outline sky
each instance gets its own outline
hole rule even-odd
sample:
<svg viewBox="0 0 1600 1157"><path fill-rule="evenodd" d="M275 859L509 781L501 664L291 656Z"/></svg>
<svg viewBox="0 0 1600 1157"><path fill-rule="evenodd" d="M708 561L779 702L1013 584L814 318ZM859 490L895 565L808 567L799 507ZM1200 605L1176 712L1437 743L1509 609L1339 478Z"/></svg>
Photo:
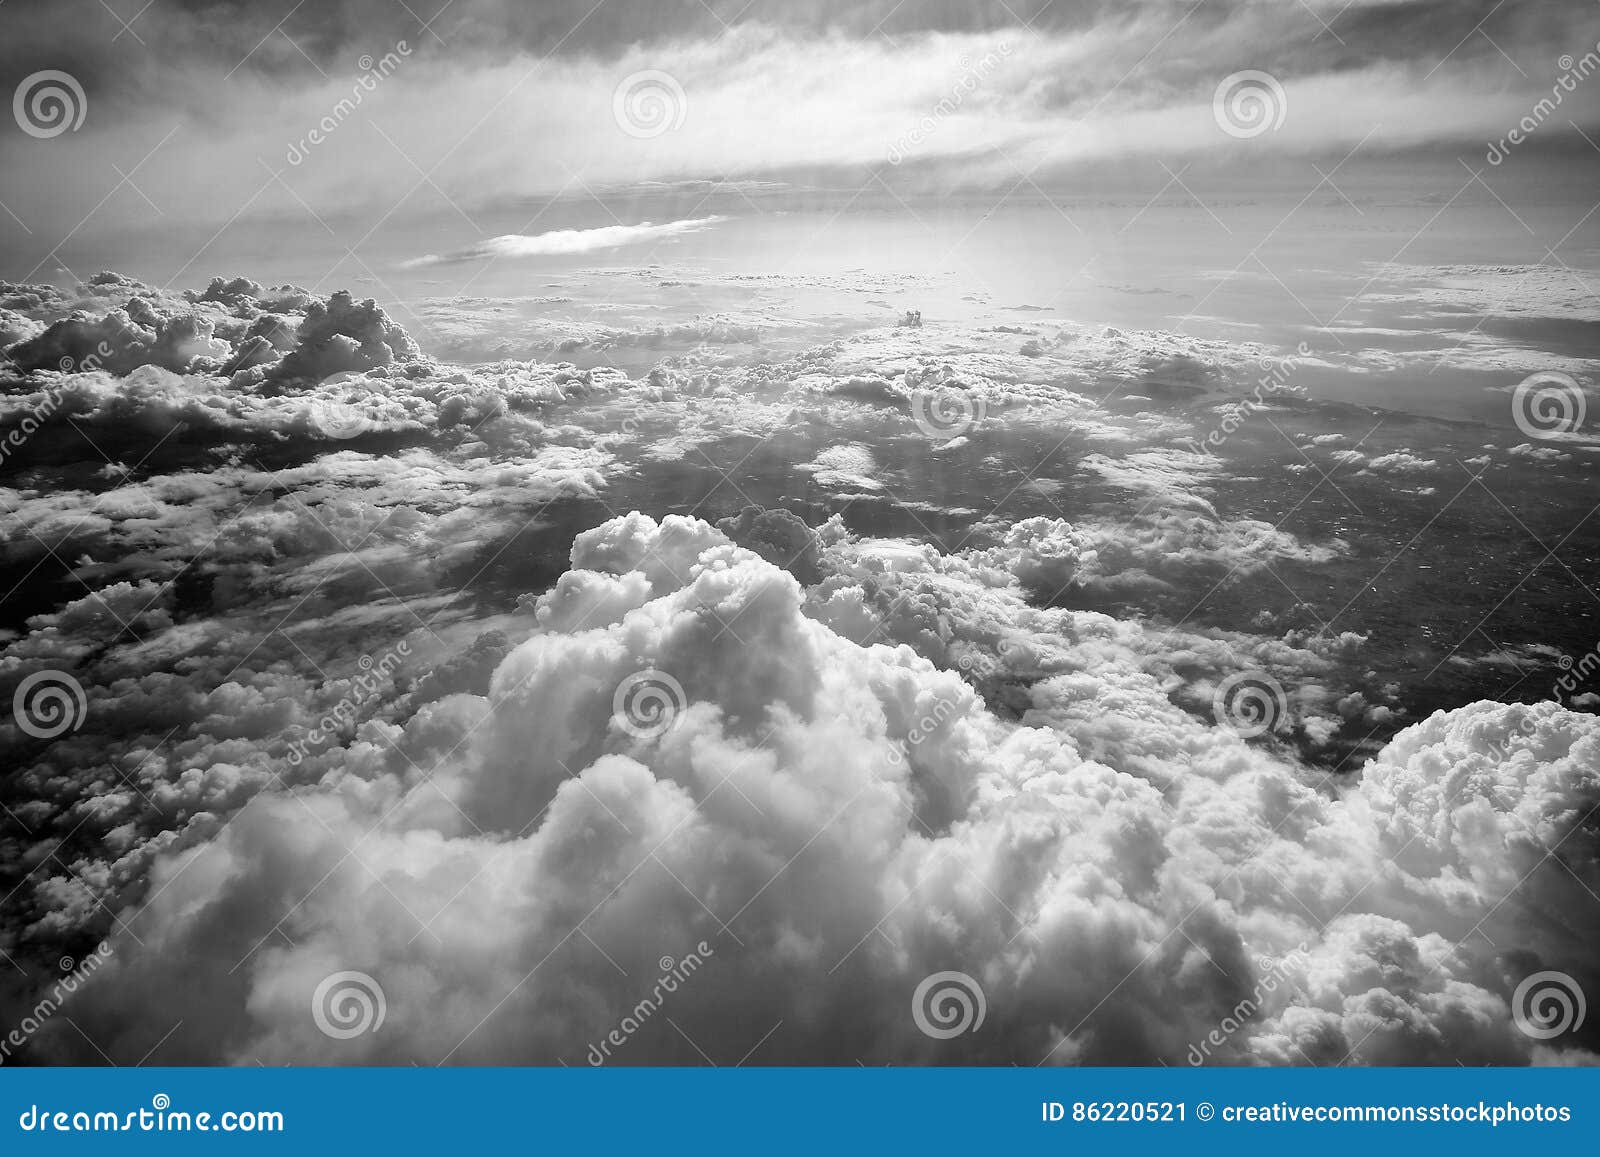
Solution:
<svg viewBox="0 0 1600 1157"><path fill-rule="evenodd" d="M528 6L480 0L137 4L132 0L13 0L5 6L0 85L10 91L42 68L67 72L82 89L81 124L44 140L14 130L1 133L0 273L16 279L70 269L109 237L130 257L201 249L215 235L259 223L332 232L358 252L374 229L419 220L472 218L485 207L605 199L623 225L644 221L657 182L760 181L791 205L831 190L892 192L911 201L964 193L979 198L1108 190L1154 192L1174 168L1196 189L1269 187L1273 165L1291 158L1377 160L1401 173L1429 157L1462 157L1482 171L1487 148L1555 89L1564 58L1580 61L1600 40L1596 6L1552 0L1154 0L1123 4L1073 2L647 3L642 0L565 0ZM1219 81L1242 70L1263 70L1280 82L1285 115L1270 133L1240 141L1218 134L1211 107ZM1591 164L1600 121L1600 89L1578 82L1522 151L1554 167ZM670 131L624 131L614 109L620 84L639 74L664 75L670 119ZM330 117L334 128L319 145L307 137Z"/></svg>

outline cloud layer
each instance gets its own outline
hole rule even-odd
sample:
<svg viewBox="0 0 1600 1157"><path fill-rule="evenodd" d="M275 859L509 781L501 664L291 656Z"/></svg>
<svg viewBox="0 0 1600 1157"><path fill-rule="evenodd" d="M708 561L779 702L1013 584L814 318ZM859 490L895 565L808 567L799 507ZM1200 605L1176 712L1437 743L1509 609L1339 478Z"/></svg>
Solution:
<svg viewBox="0 0 1600 1157"><path fill-rule="evenodd" d="M582 1063L674 963L700 952L705 964L615 1056L624 1063L780 1062L1186 1063L1201 1042L1211 1063L1505 1063L1593 1061L1595 1030L1542 1044L1516 1027L1514 997L1527 976L1559 969L1596 992L1600 718L1552 704L1469 703L1398 730L1406 705L1362 657L1372 640L1352 630L1202 626L1124 609L1248 573L1335 565L1353 549L1344 537L1307 538L1230 510L1226 461L1191 449L1194 416L1148 408L1144 390L1199 391L1259 370L1263 348L1152 332L884 327L774 363L701 352L641 374L514 361L465 368L433 361L377 303L225 278L181 299L109 273L74 291L0 286L15 339L4 354L0 428L28 435L6 467L0 552L16 583L0 651L0 697L42 670L70 673L85 690L81 726L48 740L0 720L10 760L6 953L36 963L110 939L111 959L31 1041L32 1059L189 1062ZM696 456L743 454L742 488L777 467L753 453L781 446L819 519L751 507L720 520L640 514ZM1073 456L1031 478L1040 515L979 518L942 542L914 520L952 517L951 496L906 481L918 465L1020 488L995 454L1041 427ZM974 978L989 1009L981 1031L942 1041L920 1029L910 1001L926 976L952 970ZM352 970L372 977L387 999L381 1032L328 1035L311 1009L327 977ZM1247 738L1217 708L1224 688L1265 676L1281 685L1279 714ZM1344 728L1398 733L1352 778L1308 762ZM1360 463L1383 477L1427 474L1434 460L1366 447ZM923 430L936 412L986 414L970 431ZM34 990L7 978L6 1006L31 1009ZM1306 441L1330 465L1346 443Z"/></svg>
<svg viewBox="0 0 1600 1157"><path fill-rule="evenodd" d="M636 225L619 225L580 230L558 230L531 236L518 234L495 237L470 248L442 255L429 255L406 262L408 268L499 258L509 259L580 254L646 242L698 231L719 223L723 218L713 216L654 224L647 221Z"/></svg>
<svg viewBox="0 0 1600 1157"><path fill-rule="evenodd" d="M1177 1063L1275 967L1290 981L1212 1055L1217 1063L1519 1063L1547 1055L1512 1026L1509 992L1525 970L1564 967L1590 981L1599 920L1582 892L1600 885L1591 815L1600 798L1600 721L1553 706L1480 705L1437 716L1399 736L1352 789L1341 790L1174 707L1155 680L1130 668L1054 675L1034 684L1023 720L1001 722L965 682L900 643L882 600L856 586L862 619L882 629L872 646L853 643L815 619L796 580L698 521L627 516L579 536L568 575L537 605L542 629L498 663L485 694L447 695L380 740L375 733L318 761L320 781L252 800L217 837L159 857L113 962L79 999L73 1015L115 1055L182 1018L165 1058L179 1062L578 1062L670 958L713 944L716 957L672 998L671 1020L628 1042L628 1062L683 1061L690 1041L754 1043L776 1024L767 1060ZM912 990L927 974L954 968L979 979L989 1003L984 1030L952 1044L930 1040L908 1014ZM316 984L340 968L377 977L389 1001L382 1033L331 1041L306 1014ZM988 620L1010 618L1026 638L1045 624L1004 587L973 590L973 611L953 607L953 632L979 646ZM680 688L659 734L631 725L615 694L638 671L666 672Z"/></svg>
<svg viewBox="0 0 1600 1157"><path fill-rule="evenodd" d="M1175 157L1227 175L1266 156L1388 153L1444 144L1478 155L1552 93L1551 62L1595 50L1600 24L1584 5L1414 1L1348 5L1207 4L1043 5L1033 14L994 4L958 14L950 5L751 5L725 25L697 5L637 15L580 5L542 6L537 18L488 0L454 5L441 27L424 31L403 9L356 3L296 13L279 28L243 8L230 20L161 2L140 15L148 44L102 34L106 11L87 2L80 22L12 3L0 76L9 86L45 64L78 74L91 112L81 129L44 142L20 133L0 139L11 217L0 217L0 253L27 274L66 233L169 223L247 221L281 214L344 235L341 214L361 217L352 237L422 204L451 214L508 201L647 182L759 176L808 187L878 188L871 172L903 191L1010 190L1025 175L1041 187L1119 184L1148 196L1164 183L1104 162ZM1223 79L1252 69L1273 75L1288 105L1278 130L1241 143L1215 122L1212 98ZM618 119L617 92L638 76L669 76L667 131L640 139ZM1562 116L1587 129L1598 116L1591 85L1563 95ZM1581 138L1553 117L1534 140L1587 155ZM400 61L369 85L374 57ZM125 195L112 155L143 196ZM204 165L205 189L187 178ZM326 139L304 149L313 129Z"/></svg>

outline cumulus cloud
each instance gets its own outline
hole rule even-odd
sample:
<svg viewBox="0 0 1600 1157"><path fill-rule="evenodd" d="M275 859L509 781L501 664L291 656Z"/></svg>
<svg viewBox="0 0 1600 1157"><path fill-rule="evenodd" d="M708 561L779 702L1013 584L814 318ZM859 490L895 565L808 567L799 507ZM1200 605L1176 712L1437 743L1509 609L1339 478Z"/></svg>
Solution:
<svg viewBox="0 0 1600 1157"><path fill-rule="evenodd" d="M169 1061L579 1062L667 956L714 944L712 963L673 997L672 1019L693 1040L754 1042L775 1024L773 1055L792 1061L1176 1062L1250 991L1270 961L1287 960L1288 984L1214 1056L1217 1061L1511 1063L1532 1059L1534 1043L1513 1029L1507 1000L1522 974L1563 967L1592 982L1596 911L1580 892L1600 884L1589 814L1600 800L1600 726L1560 707L1480 705L1434 716L1397 737L1354 788L1334 789L1279 750L1258 748L1174 705L1156 678L1127 668L1059 675L1035 684L1030 714L1013 723L995 716L965 680L902 645L854 643L814 618L796 579L701 522L629 515L578 536L570 570L540 605L544 627L501 660L484 693L461 692L429 703L410 722L355 742L300 791L259 795L215 835L158 857L149 896L126 907L113 961L76 999L75 1019L117 1056L182 1020L161 1056ZM962 969L984 986L989 1012L984 1031L937 1050L906 1010L916 982L940 969ZM317 982L346 967L377 977L389 1000L383 1032L336 1042L306 1014ZM641 669L668 673L679 687L661 731L626 726L613 695ZM683 1039L663 1025L628 1042L630 1062L685 1060ZM60 1032L51 1046L72 1057L82 1045Z"/></svg>

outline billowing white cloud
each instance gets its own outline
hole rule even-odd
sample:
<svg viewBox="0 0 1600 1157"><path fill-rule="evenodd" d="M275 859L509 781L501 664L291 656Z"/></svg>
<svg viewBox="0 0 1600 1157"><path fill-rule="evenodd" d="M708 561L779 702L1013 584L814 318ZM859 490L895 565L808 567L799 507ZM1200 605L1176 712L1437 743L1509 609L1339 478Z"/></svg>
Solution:
<svg viewBox="0 0 1600 1157"><path fill-rule="evenodd" d="M965 681L886 637L861 646L815 620L795 579L699 522L630 515L578 536L568 574L540 604L542 629L504 657L486 691L433 701L405 725L352 743L314 785L256 798L215 835L157 859L149 897L128 907L113 961L76 1000L74 1019L116 1056L181 1021L162 1057L173 1061L579 1062L648 989L664 958L712 947L707 965L671 997L671 1019L690 1040L752 1044L775 1024L771 1056L788 1060L1181 1061L1275 968L1286 981L1209 1056L1215 1061L1509 1063L1533 1059L1535 1043L1513 1028L1507 999L1522 974L1550 966L1593 980L1595 845L1584 818L1600 800L1600 722L1553 706L1478 705L1435 717L1399 735L1354 789L1334 789L1279 750L1259 748L1174 706L1157 680L1125 664L1036 682L1031 712L1018 723L998 719ZM968 972L987 994L986 1028L956 1042L935 1042L917 1030L908 1002L922 977L947 968ZM310 1010L317 983L343 968L373 976L388 999L383 1031L341 1041L320 1033ZM616 692L641 670L667 677L665 728L617 709ZM684 1039L661 1022L626 1043L628 1062L685 1060ZM1027 615L1020 598L968 587L987 615ZM976 637L959 608L953 630Z"/></svg>

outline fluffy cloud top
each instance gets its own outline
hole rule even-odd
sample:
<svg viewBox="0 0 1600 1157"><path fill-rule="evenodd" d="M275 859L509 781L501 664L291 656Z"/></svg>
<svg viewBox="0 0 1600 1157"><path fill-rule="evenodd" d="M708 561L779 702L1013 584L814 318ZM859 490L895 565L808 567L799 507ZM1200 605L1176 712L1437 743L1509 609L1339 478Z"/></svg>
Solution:
<svg viewBox="0 0 1600 1157"><path fill-rule="evenodd" d="M570 570L539 604L542 629L499 662L485 694L451 694L325 758L316 783L255 798L214 837L157 859L149 896L125 911L113 961L78 997L74 1017L116 1056L182 1019L163 1058L178 1061L579 1062L668 957L715 945L706 973L673 996L672 1019L691 1040L750 1041L781 1021L772 1054L793 1061L1177 1062L1275 968L1291 978L1213 1056L1217 1061L1517 1063L1537 1054L1510 1022L1509 990L1526 969L1563 967L1591 982L1600 915L1580 892L1600 885L1591 815L1600 798L1600 721L1553 706L1480 705L1437 716L1403 733L1347 791L1174 706L1155 679L1135 671L1044 679L1020 722L998 719L966 682L893 640L855 644L817 620L795 578L695 520L629 515L578 536ZM962 969L985 987L986 1028L950 1047L918 1032L907 1010L916 982L939 969ZM340 968L378 977L389 1003L382 1033L331 1041L306 1014L317 982ZM671 679L665 729L638 726L615 696L641 670ZM683 1039L663 1024L629 1042L630 1062L685 1060ZM58 1033L63 1057L80 1046Z"/></svg>

